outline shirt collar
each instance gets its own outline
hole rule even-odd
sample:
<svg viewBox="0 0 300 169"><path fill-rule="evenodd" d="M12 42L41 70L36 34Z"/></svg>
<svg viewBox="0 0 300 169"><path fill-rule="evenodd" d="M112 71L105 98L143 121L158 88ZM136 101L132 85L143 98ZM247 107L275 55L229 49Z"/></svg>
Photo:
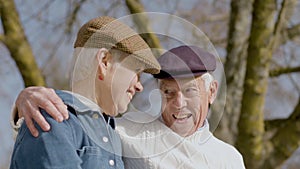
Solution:
<svg viewBox="0 0 300 169"><path fill-rule="evenodd" d="M75 110L74 114L76 115L79 114L83 114L89 111L98 112L102 114L106 122L107 122L114 130L115 126L114 118L108 115L104 114L99 106L95 103L83 96L69 91L56 90L54 91L58 94L65 104L71 107Z"/></svg>
<svg viewBox="0 0 300 169"><path fill-rule="evenodd" d="M204 123L205 124L201 127L191 135L186 137L189 140L198 144L202 144L206 142L212 135L212 134L209 130L209 124L207 119L205 119ZM160 121L165 124L163 119L162 116L160 116L159 121Z"/></svg>
<svg viewBox="0 0 300 169"><path fill-rule="evenodd" d="M191 135L187 137L187 139L197 144L202 144L206 142L211 138L212 134L209 130L209 124L207 118L204 122L204 125L197 130L196 132Z"/></svg>

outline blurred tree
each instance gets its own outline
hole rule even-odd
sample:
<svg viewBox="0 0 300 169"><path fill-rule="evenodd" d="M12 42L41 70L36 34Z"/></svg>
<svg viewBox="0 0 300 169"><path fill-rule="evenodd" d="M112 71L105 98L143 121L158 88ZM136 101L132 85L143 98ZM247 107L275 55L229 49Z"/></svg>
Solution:
<svg viewBox="0 0 300 169"><path fill-rule="evenodd" d="M23 29L13 0L0 0L0 15L4 32L4 34L0 36L0 40L8 49L14 61L15 61L23 79L25 87L30 86L44 86L45 82L43 77L36 63L29 43L27 40Z"/></svg>
<svg viewBox="0 0 300 169"><path fill-rule="evenodd" d="M246 73L244 84L244 90L242 102L241 112L238 124L239 132L237 140L237 146L244 156L246 167L255 169L261 166L264 156L263 151L264 118L263 113L264 101L268 83L268 73L270 61L272 54L271 42L274 28L275 26L273 20L276 7L276 2L273 0L262 1L256 0L253 6L253 17L250 34L247 60Z"/></svg>
<svg viewBox="0 0 300 169"><path fill-rule="evenodd" d="M252 10L253 0L231 0L231 7L229 25L227 45L227 54L224 69L225 69L226 81L224 79L222 82L228 85L220 85L227 87L226 102L223 117L217 130L216 131L216 135L221 138L225 141L229 143L234 144L238 130L237 132L237 124L240 112L241 103L243 90L244 79L245 75L246 59L247 54L246 50L248 46L249 29L251 22L251 14ZM211 114L217 114L216 112Z"/></svg>
<svg viewBox="0 0 300 169"><path fill-rule="evenodd" d="M271 0L263 1L255 0L253 7L251 30L249 38L249 46L247 52L247 60L246 73L244 83L244 91L241 104L240 117L238 123L238 135L236 144L238 148L244 156L245 163L248 168L258 169L259 168L275 168L283 163L300 145L299 122L295 121L299 116L298 105L288 120L281 120L276 127L274 124L272 129L277 128L276 133L270 140L266 140L267 132L265 129L264 113L265 99L267 90L270 67L270 65L273 53L277 48L279 46L282 29L287 27L287 22L290 18L292 9L296 2L297 1L292 1L282 0L280 11L277 11L277 21L274 22L275 15L277 7L276 1ZM286 139L287 133L294 139Z"/></svg>

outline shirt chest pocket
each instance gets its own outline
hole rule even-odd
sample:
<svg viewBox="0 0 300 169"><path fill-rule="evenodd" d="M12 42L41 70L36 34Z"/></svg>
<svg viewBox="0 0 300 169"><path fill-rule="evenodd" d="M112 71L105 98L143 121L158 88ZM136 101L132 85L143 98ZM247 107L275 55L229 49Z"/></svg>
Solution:
<svg viewBox="0 0 300 169"><path fill-rule="evenodd" d="M112 153L108 152L105 150L99 147L93 146L85 146L80 149L77 149L77 153L79 157L82 161L81 166L83 168L89 169L92 168L94 169L99 168L103 169L112 168L118 168L119 158L120 157L116 156Z"/></svg>

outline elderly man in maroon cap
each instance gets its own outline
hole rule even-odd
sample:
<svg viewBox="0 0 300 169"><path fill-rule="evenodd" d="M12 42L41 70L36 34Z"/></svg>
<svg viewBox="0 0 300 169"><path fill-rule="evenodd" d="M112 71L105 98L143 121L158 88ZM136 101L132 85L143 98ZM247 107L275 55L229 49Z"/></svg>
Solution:
<svg viewBox="0 0 300 169"><path fill-rule="evenodd" d="M123 146L123 157L126 167L131 168L136 168L136 164L144 168L152 168L148 166L156 168L202 168L203 166L197 164L205 160L205 164L208 168L219 169L241 169L245 168L241 154L232 146L218 139L210 132L207 117L210 105L216 99L218 87L218 83L211 74L216 68L216 57L203 49L196 46L179 46L164 53L158 60L161 66L161 72L153 76L158 80L158 86L161 92L162 97L161 116L157 119L143 114L144 118L137 121L138 113L133 112L129 112L117 121L117 130L120 135Z"/></svg>
<svg viewBox="0 0 300 169"><path fill-rule="evenodd" d="M134 112L130 112L117 121L117 131L121 137L123 148L123 157L126 168L199 168L234 169L240 169L245 168L242 157L238 151L232 146L223 142L212 135L209 129L209 125L207 120L207 116L209 109L209 105L213 103L216 97L218 88L218 84L211 74L216 68L216 61L214 56L201 48L194 46L182 46L172 49L164 53L158 60L162 68L159 74L153 75L157 79L162 98L161 116L158 118L145 114L139 115ZM28 89L22 95L28 95L32 92ZM134 120L139 116L143 116L143 120ZM37 98L33 98L30 102L38 102ZM44 95L41 92L40 96Z"/></svg>

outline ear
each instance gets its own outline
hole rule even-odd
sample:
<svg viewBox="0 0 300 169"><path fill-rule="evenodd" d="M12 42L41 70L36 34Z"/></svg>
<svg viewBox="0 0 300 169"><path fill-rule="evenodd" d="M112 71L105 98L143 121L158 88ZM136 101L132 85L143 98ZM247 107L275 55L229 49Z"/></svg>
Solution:
<svg viewBox="0 0 300 169"><path fill-rule="evenodd" d="M213 80L210 85L209 92L209 103L212 104L216 98L217 96L218 86L218 82L215 80Z"/></svg>
<svg viewBox="0 0 300 169"><path fill-rule="evenodd" d="M96 55L97 60L98 64L98 77L101 81L102 80L105 78L108 68L110 59L111 59L111 56L109 52L106 48L102 48L100 49L99 49Z"/></svg>

